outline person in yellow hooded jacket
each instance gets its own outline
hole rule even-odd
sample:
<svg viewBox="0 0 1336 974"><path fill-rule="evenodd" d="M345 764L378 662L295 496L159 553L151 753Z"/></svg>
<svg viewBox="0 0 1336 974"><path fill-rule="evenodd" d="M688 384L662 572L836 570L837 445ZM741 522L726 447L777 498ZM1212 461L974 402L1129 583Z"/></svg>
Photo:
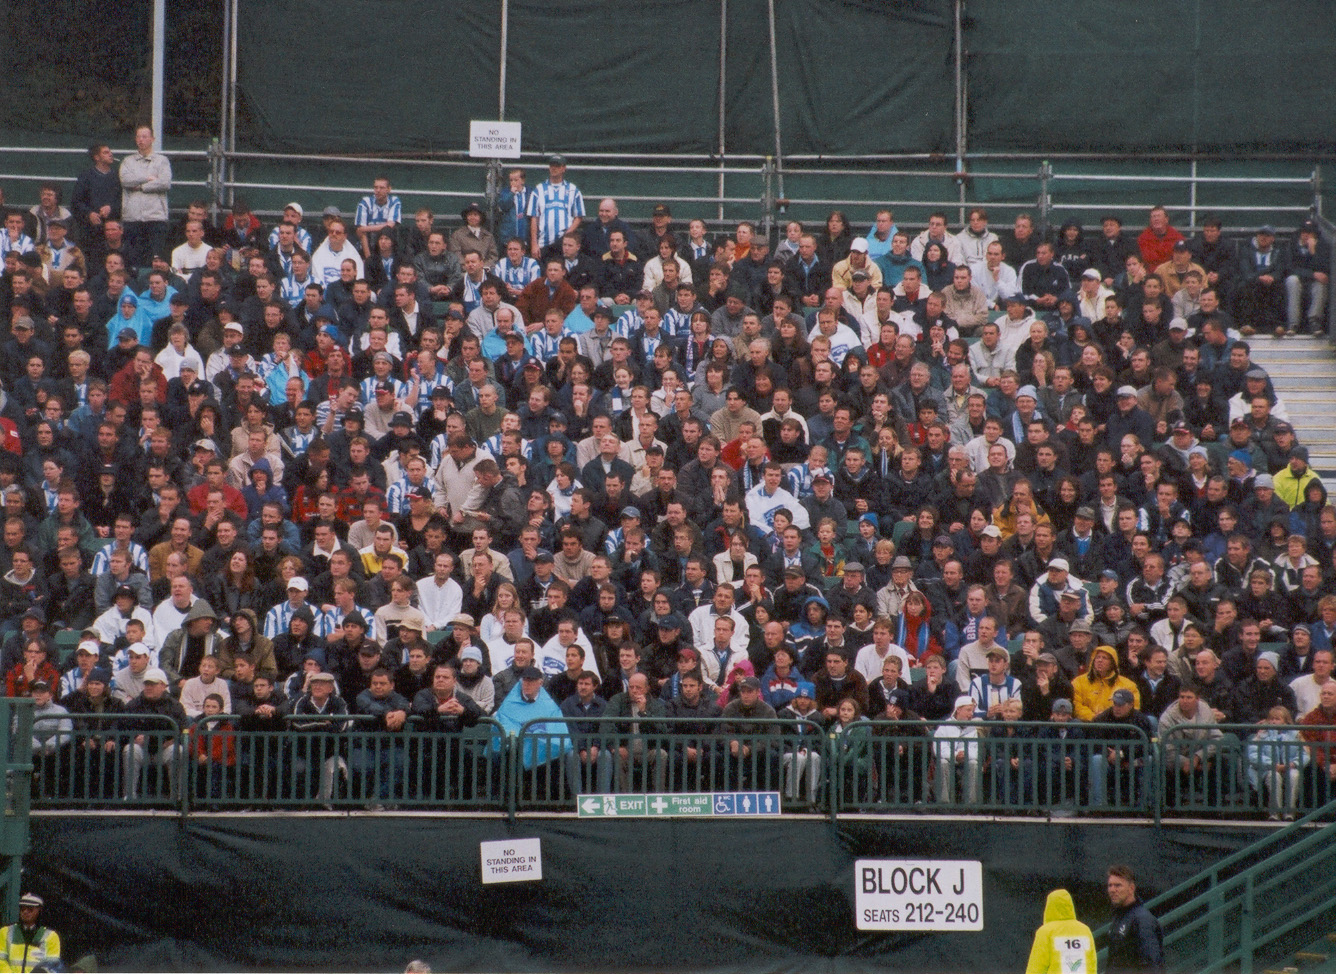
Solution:
<svg viewBox="0 0 1336 974"><path fill-rule="evenodd" d="M1096 715L1111 707L1113 694L1116 690L1127 689L1132 693L1134 704L1139 707L1139 693L1135 683L1119 674L1117 653L1115 649L1106 645L1101 645L1092 650L1087 670L1072 680L1074 716L1081 721L1090 722Z"/></svg>
<svg viewBox="0 0 1336 974"><path fill-rule="evenodd" d="M1027 974L1095 974L1097 962L1094 935L1088 926L1076 919L1074 904L1070 893L1064 889L1056 889L1049 893L1046 901L1043 925L1036 931L1026 969Z"/></svg>

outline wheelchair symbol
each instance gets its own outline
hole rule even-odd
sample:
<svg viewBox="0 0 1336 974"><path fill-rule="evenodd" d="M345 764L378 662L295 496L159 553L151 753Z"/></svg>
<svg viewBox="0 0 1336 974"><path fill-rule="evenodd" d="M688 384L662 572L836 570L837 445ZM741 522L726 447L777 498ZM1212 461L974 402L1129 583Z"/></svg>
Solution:
<svg viewBox="0 0 1336 974"><path fill-rule="evenodd" d="M715 800L714 811L719 814L735 814L734 801L734 797L730 795L718 795Z"/></svg>

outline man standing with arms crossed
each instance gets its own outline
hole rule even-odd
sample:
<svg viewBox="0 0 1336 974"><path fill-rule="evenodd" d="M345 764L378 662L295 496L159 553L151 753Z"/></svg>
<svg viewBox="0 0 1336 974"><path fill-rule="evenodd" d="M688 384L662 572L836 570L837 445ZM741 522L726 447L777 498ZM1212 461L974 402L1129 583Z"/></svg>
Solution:
<svg viewBox="0 0 1336 974"><path fill-rule="evenodd" d="M128 156L122 161L119 172L122 189L122 214L126 247L131 263L137 267L148 267L152 255L162 250L166 242L168 230L168 195L172 180L171 164L166 155L154 149L154 134L150 126L140 126L135 131L136 154Z"/></svg>

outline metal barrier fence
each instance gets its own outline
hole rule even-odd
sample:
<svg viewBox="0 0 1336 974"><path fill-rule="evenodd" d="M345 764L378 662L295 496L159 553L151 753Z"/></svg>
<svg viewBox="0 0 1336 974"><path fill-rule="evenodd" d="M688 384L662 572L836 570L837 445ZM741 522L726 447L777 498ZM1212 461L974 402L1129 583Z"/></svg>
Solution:
<svg viewBox="0 0 1336 974"><path fill-rule="evenodd" d="M1134 725L956 721L917 725L911 722L859 721L832 738L834 768L831 779L834 803L839 811L873 811L917 807L935 811L1074 814L1093 811L1145 815L1156 809L1155 748L1149 737Z"/></svg>
<svg viewBox="0 0 1336 974"><path fill-rule="evenodd" d="M670 203L678 218L700 217L717 230L747 218L768 229L791 218L818 226L832 209L842 209L857 230L871 224L878 208L891 206L902 226L924 225L931 212L944 210L955 224L963 224L971 206L987 205L999 226L1021 211L1031 212L1043 230L1072 217L1091 224L1107 211L1122 215L1129 228L1140 226L1152 204L1169 206L1180 229L1195 230L1208 212L1223 218L1227 232L1249 231L1265 221L1289 227L1322 210L1324 188L1321 164L1301 157L1090 156L990 153L967 155L960 170L953 160L927 154L868 157L845 157L729 155L568 153L571 177L585 191L590 214L598 197L616 197L629 221L647 219L652 204ZM376 176L387 175L408 209L426 205L453 221L453 211L470 199L494 205L511 165L541 171L546 158L533 153L509 163L471 159L462 153L409 157L229 151L217 142L165 148L174 164L173 205L179 212L190 199L202 198L221 211L242 195L261 217L276 218L289 200L298 199L312 216L331 203L350 214ZM84 149L47 146L1 146L0 183L9 187L12 204L35 203L40 182L70 183L88 164ZM133 150L128 146L115 149L118 157Z"/></svg>
<svg viewBox="0 0 1336 974"><path fill-rule="evenodd" d="M1313 751L1298 725L1182 725L1153 740L1133 725L980 721L904 722L863 720L832 733L811 722L756 719L737 726L721 719L647 718L633 727L627 718L531 721L511 735L490 718L457 735L426 731L414 718L399 732L375 730L366 716L285 717L283 730L239 731L236 716L212 717L183 729L161 716L66 715L37 717L33 725L33 807L206 810L403 808L491 811L571 811L579 795L621 793L779 792L786 811L828 814L921 811L962 814L1175 816L1291 819L1327 802L1336 791Z"/></svg>
<svg viewBox="0 0 1336 974"><path fill-rule="evenodd" d="M1264 813L1271 817L1291 819L1332 798L1332 786L1323 766L1310 760L1312 746L1301 738L1302 726L1228 724L1211 727L1184 725L1172 729L1160 737L1165 783L1164 810L1171 813Z"/></svg>
<svg viewBox="0 0 1336 974"><path fill-rule="evenodd" d="M744 730L731 727L728 721L655 717L638 722L638 731L633 731L629 719L603 717L585 721L534 720L521 727L515 738L514 793L517 809L554 808L571 809L577 796L590 793L696 793L712 791L754 791L781 792L789 809L818 810L824 792L827 742L817 723L803 724L804 734L793 720L747 719Z"/></svg>
<svg viewBox="0 0 1336 974"><path fill-rule="evenodd" d="M236 716L210 717L182 730L168 717L129 718L153 723L153 730L125 729L126 715L40 716L34 725L34 803L39 807L81 807L213 809L395 806L499 810L505 807L509 752L499 725L489 719L456 736L423 732L415 719L399 734L372 729L373 719L365 716L287 715L283 731L238 731Z"/></svg>

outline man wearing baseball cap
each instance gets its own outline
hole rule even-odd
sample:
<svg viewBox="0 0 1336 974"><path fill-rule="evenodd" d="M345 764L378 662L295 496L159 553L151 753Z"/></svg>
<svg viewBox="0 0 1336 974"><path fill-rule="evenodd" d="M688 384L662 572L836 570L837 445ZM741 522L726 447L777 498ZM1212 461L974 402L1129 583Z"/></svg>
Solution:
<svg viewBox="0 0 1336 974"><path fill-rule="evenodd" d="M1118 725L1096 732L1105 739L1117 742L1106 748L1095 748L1091 754L1090 775L1090 802L1092 807L1102 807L1108 805L1109 787L1112 782L1114 800L1118 805L1129 806L1146 794L1147 775L1150 762L1145 742L1153 739L1154 731L1148 717L1137 708L1137 692L1134 686L1120 686L1113 691L1109 707L1094 715L1091 723ZM1109 654L1116 663L1116 652L1108 646L1098 648L1091 656ZM1074 708L1080 714L1079 701Z"/></svg>
<svg viewBox="0 0 1336 974"><path fill-rule="evenodd" d="M25 973L37 970L62 970L60 938L56 932L39 923L39 915L44 906L43 898L31 892L26 892L19 899L19 922L5 927L0 933L3 938L5 955L0 960L6 970Z"/></svg>
<svg viewBox="0 0 1336 974"><path fill-rule="evenodd" d="M1122 385L1117 390L1116 397L1117 409L1107 420L1105 442L1116 448L1127 434L1136 435L1142 444L1151 444L1156 442L1156 424L1151 415L1139 405L1138 391L1133 385Z"/></svg>
<svg viewBox="0 0 1336 974"><path fill-rule="evenodd" d="M136 802L141 788L147 788L150 796L160 798L163 790L162 779L166 779L166 790L170 798L175 798L175 775L173 771L177 748L174 742L177 731L167 727L160 718L165 717L175 723L177 728L185 728L190 722L181 704L168 693L168 677L161 668L151 666L143 675L141 693L125 707L125 718L121 724L122 740L129 741L121 746L125 780L124 795L127 801ZM155 782L154 769L161 769Z"/></svg>
<svg viewBox="0 0 1336 974"><path fill-rule="evenodd" d="M327 804L333 798L336 776L342 761L338 754L337 732L346 727L346 722L338 719L349 714L348 705L339 694L336 679L332 673L321 671L310 676L307 681L306 690L294 704L292 712L295 718L311 718L297 721L290 726L293 731L311 735L307 740L294 742L294 755L300 768L293 769L299 776L298 794L310 794L311 780L316 767L320 768L318 800Z"/></svg>

